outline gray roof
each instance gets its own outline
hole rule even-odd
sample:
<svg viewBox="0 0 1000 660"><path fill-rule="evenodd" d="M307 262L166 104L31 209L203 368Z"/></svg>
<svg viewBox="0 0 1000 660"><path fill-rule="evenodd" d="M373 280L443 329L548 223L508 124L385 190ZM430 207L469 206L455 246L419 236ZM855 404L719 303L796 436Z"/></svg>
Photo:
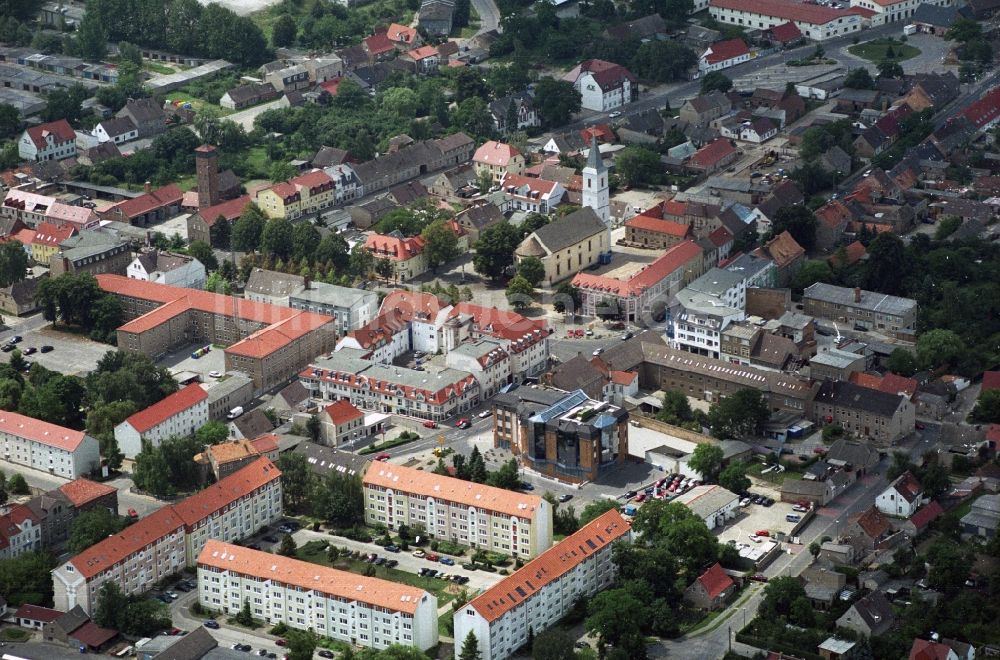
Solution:
<svg viewBox="0 0 1000 660"><path fill-rule="evenodd" d="M125 242L111 232L96 229L77 234L67 239L60 244L60 251L63 257L72 260L77 260L102 254L112 248L124 245Z"/></svg>
<svg viewBox="0 0 1000 660"><path fill-rule="evenodd" d="M252 378L249 376L240 372L227 373L224 379L215 382L212 386L207 389L207 397L209 404L219 400L231 394L247 384L252 383Z"/></svg>
<svg viewBox="0 0 1000 660"><path fill-rule="evenodd" d="M342 474L357 475L363 475L372 460L364 456L311 442L301 442L295 447L294 452L305 456L307 463L312 471L319 475L335 472Z"/></svg>
<svg viewBox="0 0 1000 660"><path fill-rule="evenodd" d="M242 103L256 99L266 95L274 95L276 91L273 85L269 82L261 84L255 83L240 85L227 91L227 94L234 103Z"/></svg>
<svg viewBox="0 0 1000 660"><path fill-rule="evenodd" d="M853 353L836 348L832 348L819 352L809 360L811 364L827 366L839 369L846 369L859 360L863 360L864 356Z"/></svg>
<svg viewBox="0 0 1000 660"><path fill-rule="evenodd" d="M359 375L378 381L396 384L422 391L437 391L471 376L469 372L448 368L432 371L417 371L413 369L377 363L362 357L367 352L360 350L342 349L333 353L330 357L313 360L310 364L314 369L328 370Z"/></svg>
<svg viewBox="0 0 1000 660"><path fill-rule="evenodd" d="M218 646L218 641L202 626L200 626L183 637L175 638L175 642L158 654L154 656L155 660L198 660L207 653Z"/></svg>
<svg viewBox="0 0 1000 660"><path fill-rule="evenodd" d="M665 338L663 333L650 330L644 330L628 340L619 342L608 348L598 357L610 370L627 371L632 370L641 365L645 358L643 352L643 343L665 345Z"/></svg>
<svg viewBox="0 0 1000 660"><path fill-rule="evenodd" d="M881 591L874 591L855 603L852 607L872 631L879 631L890 626L894 618L894 613L891 605Z"/></svg>
<svg viewBox="0 0 1000 660"><path fill-rule="evenodd" d="M78 605L55 620L55 624L64 632L68 634L76 630L81 626L88 622L90 619L86 612Z"/></svg>
<svg viewBox="0 0 1000 660"><path fill-rule="evenodd" d="M729 290L738 286L744 280L745 276L742 272L734 272L728 269L713 268L689 284L685 289L713 296L722 296Z"/></svg>
<svg viewBox="0 0 1000 660"><path fill-rule="evenodd" d="M972 509L982 513L986 513L998 516L1000 516L1000 495L984 495L975 501L972 506Z"/></svg>
<svg viewBox="0 0 1000 660"><path fill-rule="evenodd" d="M580 354L564 362L551 370L551 385L564 390L572 390L581 389L592 398L601 396L604 383L604 377L600 370L593 366L587 357Z"/></svg>
<svg viewBox="0 0 1000 660"><path fill-rule="evenodd" d="M816 283L804 289L803 298L841 305L850 308L860 308L879 313L900 316L905 315L915 308L917 304L915 300L891 295L862 290L860 303L855 303L855 293L852 288L835 286L823 283Z"/></svg>
<svg viewBox="0 0 1000 660"><path fill-rule="evenodd" d="M885 417L892 417L899 408L905 401L904 397L867 388L845 381L825 381L821 386L814 400L815 404L830 404L840 407L855 410L861 410Z"/></svg>
<svg viewBox="0 0 1000 660"><path fill-rule="evenodd" d="M290 406L295 407L309 399L310 394L299 379L294 381L278 392L277 396L279 396Z"/></svg>
<svg viewBox="0 0 1000 660"><path fill-rule="evenodd" d="M274 426L262 410L258 409L247 412L242 415L232 422L232 423L246 439L253 439L270 432L274 431Z"/></svg>
<svg viewBox="0 0 1000 660"><path fill-rule="evenodd" d="M782 326L797 329L804 329L813 321L812 317L798 312L786 311L782 316L777 319L778 323Z"/></svg>
<svg viewBox="0 0 1000 660"><path fill-rule="evenodd" d="M349 154L346 150L333 147L323 146L318 151L312 160L313 167L324 168L333 165L341 164L347 161Z"/></svg>
<svg viewBox="0 0 1000 660"><path fill-rule="evenodd" d="M744 253L725 266L725 271L739 275L741 279L747 280L751 279L761 272L769 268L773 267L773 262L767 259L747 253Z"/></svg>
<svg viewBox="0 0 1000 660"><path fill-rule="evenodd" d="M738 498L734 493L718 485L705 485L696 487L678 497L676 501L686 506L696 515L704 519L713 515Z"/></svg>
<svg viewBox="0 0 1000 660"><path fill-rule="evenodd" d="M591 144L588 150L586 169L590 169L599 173L607 171L607 169L601 157L597 140L596 135L592 135Z"/></svg>
<svg viewBox="0 0 1000 660"><path fill-rule="evenodd" d="M377 298L377 294L369 291L319 282L312 282L310 288L290 295L290 300L309 302L337 307L350 308L362 302L367 298Z"/></svg>
<svg viewBox="0 0 1000 660"><path fill-rule="evenodd" d="M136 130L136 126L129 117L114 117L103 120L98 124L104 128L107 134L113 138Z"/></svg>
<svg viewBox="0 0 1000 660"><path fill-rule="evenodd" d="M557 389L540 387L534 388L523 386L512 391L499 393L493 399L493 405L515 411L518 417L529 417L542 410L548 408L565 397L567 392Z"/></svg>
<svg viewBox="0 0 1000 660"><path fill-rule="evenodd" d="M492 204L478 204L463 211L456 216L456 220L461 223L463 219L467 221L472 226L478 229L483 229L502 220L504 216L498 207Z"/></svg>
<svg viewBox="0 0 1000 660"><path fill-rule="evenodd" d="M817 497L826 497L830 491L830 486L826 483L822 481L795 479L786 479L782 484L780 490L783 494L797 495L801 495Z"/></svg>
<svg viewBox="0 0 1000 660"><path fill-rule="evenodd" d="M532 235L545 247L553 253L574 245L587 238L606 231L606 225L590 207L584 207L550 223L536 230Z"/></svg>
<svg viewBox="0 0 1000 660"><path fill-rule="evenodd" d="M281 297L293 295L303 290L305 282L302 276L255 268L248 280L245 287L246 292L262 295Z"/></svg>

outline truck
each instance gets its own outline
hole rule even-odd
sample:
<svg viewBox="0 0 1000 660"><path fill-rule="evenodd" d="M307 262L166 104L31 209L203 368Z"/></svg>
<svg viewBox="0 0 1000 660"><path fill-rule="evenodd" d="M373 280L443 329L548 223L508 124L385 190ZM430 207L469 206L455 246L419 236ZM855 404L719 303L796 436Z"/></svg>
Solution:
<svg viewBox="0 0 1000 660"><path fill-rule="evenodd" d="M228 420L233 420L237 418L243 414L244 410L242 406L237 406L229 411L226 416Z"/></svg>
<svg viewBox="0 0 1000 660"><path fill-rule="evenodd" d="M910 25L905 25L903 29L903 33L906 37L917 33L918 29L915 24L908 24Z"/></svg>

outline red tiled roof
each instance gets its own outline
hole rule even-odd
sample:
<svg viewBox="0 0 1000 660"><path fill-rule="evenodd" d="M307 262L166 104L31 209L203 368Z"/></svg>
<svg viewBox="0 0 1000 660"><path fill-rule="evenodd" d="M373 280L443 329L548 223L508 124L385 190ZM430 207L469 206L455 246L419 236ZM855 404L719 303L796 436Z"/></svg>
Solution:
<svg viewBox="0 0 1000 660"><path fill-rule="evenodd" d="M571 285L577 288L615 294L620 297L637 296L647 289L651 288L677 270L683 267L701 254L702 248L692 241L686 240L670 248L654 261L627 280L619 280L611 277L581 273L574 276Z"/></svg>
<svg viewBox="0 0 1000 660"><path fill-rule="evenodd" d="M624 67L618 64L598 59L590 59L582 62L579 66L580 73L589 72L597 84L605 91L621 86L625 80L636 82L635 76Z"/></svg>
<svg viewBox="0 0 1000 660"><path fill-rule="evenodd" d="M80 478L63 485L58 488L77 508L85 505L90 502L115 492L117 490L105 484L98 483L87 479Z"/></svg>
<svg viewBox="0 0 1000 660"><path fill-rule="evenodd" d="M133 218L157 209L173 205L179 205L183 198L183 193L174 183L163 187L135 198L122 201L112 207L118 209L126 218Z"/></svg>
<svg viewBox="0 0 1000 660"><path fill-rule="evenodd" d="M701 148L696 153L691 156L689 163L693 166L703 169L707 169L713 166L728 156L733 154L737 151L728 140L724 138L717 138L717 139Z"/></svg>
<svg viewBox="0 0 1000 660"><path fill-rule="evenodd" d="M26 619L45 622L50 622L54 621L65 614L64 612L44 607L28 604L19 606L14 616L19 619Z"/></svg>
<svg viewBox="0 0 1000 660"><path fill-rule="evenodd" d="M74 142L76 138L75 132L70 125L65 119L62 119L45 123L27 128L27 133L37 149L45 149L47 145L45 137L51 133L56 139L56 143Z"/></svg>
<svg viewBox="0 0 1000 660"><path fill-rule="evenodd" d="M439 55L438 51L435 47L427 45L409 51L407 55L414 61L418 61Z"/></svg>
<svg viewBox="0 0 1000 660"><path fill-rule="evenodd" d="M981 391L986 391L1000 389L1000 371L984 371L982 380Z"/></svg>
<svg viewBox="0 0 1000 660"><path fill-rule="evenodd" d="M853 517L863 531L872 539L878 539L891 529L891 525L882 513L873 506L863 512Z"/></svg>
<svg viewBox="0 0 1000 660"><path fill-rule="evenodd" d="M392 42L388 37L386 32L379 32L363 40L365 46L369 53L373 55L379 55L394 50L394 46Z"/></svg>
<svg viewBox="0 0 1000 660"><path fill-rule="evenodd" d="M916 638L913 642L908 660L948 660L952 651L950 647L946 644Z"/></svg>
<svg viewBox="0 0 1000 660"><path fill-rule="evenodd" d="M251 443L256 451L261 455L266 455L270 453L278 451L279 447L277 434L270 433L262 435L252 440Z"/></svg>
<svg viewBox="0 0 1000 660"><path fill-rule="evenodd" d="M799 23L806 23L816 25L822 25L855 13L850 11L830 8L823 6L806 4L792 0L710 0L709 6L769 16Z"/></svg>
<svg viewBox="0 0 1000 660"><path fill-rule="evenodd" d="M103 628L89 620L71 633L70 638L81 642L88 647L97 648L108 642L119 634L117 630Z"/></svg>
<svg viewBox="0 0 1000 660"><path fill-rule="evenodd" d="M472 316L472 332L512 342L509 349L512 354L520 353L547 337L549 333L545 321L532 319L515 312L498 309L494 307L486 307L466 302L462 302L454 306L448 317L466 314Z"/></svg>
<svg viewBox="0 0 1000 660"><path fill-rule="evenodd" d="M11 544L11 539L16 537L22 533L22 525L29 520L37 527L40 522L31 509L22 504L14 504L6 514L0 516L0 549L7 549Z"/></svg>
<svg viewBox="0 0 1000 660"><path fill-rule="evenodd" d="M965 109L962 114L967 119L978 128L981 128L1000 117L1000 87L993 87L989 92Z"/></svg>
<svg viewBox="0 0 1000 660"><path fill-rule="evenodd" d="M156 542L168 534L181 532L184 525L183 521L175 512L173 506L168 505L159 509L118 533L103 540L68 560L80 575L88 579L112 567L127 557Z"/></svg>
<svg viewBox="0 0 1000 660"><path fill-rule="evenodd" d="M414 43L417 36L417 32L415 28L401 25L393 22L389 27L387 32L387 36L390 41L410 44Z"/></svg>
<svg viewBox="0 0 1000 660"><path fill-rule="evenodd" d="M734 238L733 236L725 226L720 226L709 234L708 239L715 247L721 247Z"/></svg>
<svg viewBox="0 0 1000 660"><path fill-rule="evenodd" d="M491 140L485 143L477 149L473 156L473 161L484 165L505 167L509 165L511 160L522 154L516 147L507 144Z"/></svg>
<svg viewBox="0 0 1000 660"><path fill-rule="evenodd" d="M493 622L537 593L546 585L555 581L604 548L630 533L630 525L615 508L603 514L532 560L468 603L468 607L473 607L487 622Z"/></svg>
<svg viewBox="0 0 1000 660"><path fill-rule="evenodd" d="M76 234L76 228L71 225L64 225L58 226L51 223L43 222L37 225L33 243L41 245L57 246L65 240Z"/></svg>
<svg viewBox="0 0 1000 660"><path fill-rule="evenodd" d="M587 144L590 144L595 136L600 143L611 143L615 141L615 135L608 124L597 124L580 130L580 135Z"/></svg>
<svg viewBox="0 0 1000 660"><path fill-rule="evenodd" d="M789 21L770 29L771 35L774 40L783 43L787 43L799 39L803 36L801 32L794 22Z"/></svg>
<svg viewBox="0 0 1000 660"><path fill-rule="evenodd" d="M419 255L424 250L425 240L420 236L404 238L373 233L366 236L365 248L373 253L375 257L384 258L394 261L406 261Z"/></svg>
<svg viewBox="0 0 1000 660"><path fill-rule="evenodd" d="M692 232L690 225L686 224L658 218L644 214L640 214L629 219L625 223L626 227L659 233L679 237L688 237Z"/></svg>
<svg viewBox="0 0 1000 660"><path fill-rule="evenodd" d="M243 211L252 201L249 195L241 195L243 196L211 206L200 209L198 213L210 228L215 223L220 216L229 221L233 221L239 218Z"/></svg>
<svg viewBox="0 0 1000 660"><path fill-rule="evenodd" d="M942 506L935 500L934 499L911 516L910 521L918 531L923 530L928 524L932 522L944 513Z"/></svg>
<svg viewBox="0 0 1000 660"><path fill-rule="evenodd" d="M609 376L612 382L618 385L629 385L637 378L637 374L633 372L613 370L609 372Z"/></svg>
<svg viewBox="0 0 1000 660"><path fill-rule="evenodd" d="M338 92L340 84L344 77L337 77L320 83L318 86L324 90L332 96L336 96Z"/></svg>
<svg viewBox="0 0 1000 660"><path fill-rule="evenodd" d="M365 417L363 413L346 399L342 399L333 403L324 409L333 424L339 426L356 419Z"/></svg>
<svg viewBox="0 0 1000 660"><path fill-rule="evenodd" d="M832 229L850 220L851 214L849 210L844 204L837 200L831 200L815 211L815 215L823 224Z"/></svg>
<svg viewBox="0 0 1000 660"><path fill-rule="evenodd" d="M921 484L911 472L907 471L895 479L890 486L896 490L907 502L912 502L916 500L923 491Z"/></svg>
<svg viewBox="0 0 1000 660"><path fill-rule="evenodd" d="M556 182L546 180L538 178L524 176L507 173L501 181L501 189L505 191L512 186L515 190L512 194L524 196L516 190L524 187L528 188L529 194L536 194L541 197L552 193L556 186Z"/></svg>
<svg viewBox="0 0 1000 660"><path fill-rule="evenodd" d="M300 175L289 180L289 182L295 186L310 189L320 188L324 186L332 188L333 184L333 180L323 169L315 169Z"/></svg>
<svg viewBox="0 0 1000 660"><path fill-rule="evenodd" d="M710 599L714 599L734 584L733 579L724 571L719 563L715 563L704 573L698 577L698 579Z"/></svg>
<svg viewBox="0 0 1000 660"><path fill-rule="evenodd" d="M273 184L268 189L283 201L286 202L292 201L299 197L300 195L298 188L293 184L287 181Z"/></svg>
<svg viewBox="0 0 1000 660"><path fill-rule="evenodd" d="M125 421L141 434L146 432L165 421L207 399L208 393L197 383L192 383L149 407L130 416Z"/></svg>
<svg viewBox="0 0 1000 660"><path fill-rule="evenodd" d="M190 496L173 506L174 512L184 523L189 530L211 515L232 503L249 495L280 478L281 472L268 458L263 456L196 494Z"/></svg>
<svg viewBox="0 0 1000 660"><path fill-rule="evenodd" d="M67 451L75 451L83 440L85 436L84 432L73 430L13 412L0 410L0 432L29 439L42 444Z"/></svg>
<svg viewBox="0 0 1000 660"><path fill-rule="evenodd" d="M912 397L916 392L919 384L915 379L905 377L889 372L883 377L878 389L883 392L894 394L904 393L908 396Z"/></svg>
<svg viewBox="0 0 1000 660"><path fill-rule="evenodd" d="M715 64L743 56L749 56L749 49L742 39L736 38L717 42L710 45L704 56L707 64Z"/></svg>

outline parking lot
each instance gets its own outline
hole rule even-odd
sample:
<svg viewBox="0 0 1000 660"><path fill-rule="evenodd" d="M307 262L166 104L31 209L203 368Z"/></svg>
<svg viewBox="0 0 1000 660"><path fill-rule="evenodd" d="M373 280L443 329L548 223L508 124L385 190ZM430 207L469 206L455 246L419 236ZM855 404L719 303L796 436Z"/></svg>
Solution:
<svg viewBox="0 0 1000 660"><path fill-rule="evenodd" d="M188 372L198 374L203 382L213 382L213 378L209 376L210 372L225 373L224 354L223 349L213 347L204 355L198 358L192 357L192 353L198 349L205 347L205 343L191 344L173 352L160 357L157 362L161 366L167 367L173 374Z"/></svg>
<svg viewBox="0 0 1000 660"><path fill-rule="evenodd" d="M38 329L25 329L18 332L23 339L17 346L23 353L29 348L34 348L37 352L23 357L30 363L38 363L47 368L69 375L83 376L96 369L98 362L106 352L115 350L114 346L93 341L84 336L56 331L47 325ZM12 352L0 352L0 361L8 363ZM53 351L45 353L40 353L41 346L51 346Z"/></svg>
<svg viewBox="0 0 1000 660"><path fill-rule="evenodd" d="M785 516L792 514L801 516L804 514L793 510L794 504L780 501L780 494L770 486L755 482L750 492L756 494L760 494L775 500L773 505L767 506L752 504L740 507L736 518L730 522L718 534L719 540L724 543L734 539L737 543L751 543L750 537L754 535L759 531L767 531L770 536L783 539L789 535L797 523L788 521Z"/></svg>

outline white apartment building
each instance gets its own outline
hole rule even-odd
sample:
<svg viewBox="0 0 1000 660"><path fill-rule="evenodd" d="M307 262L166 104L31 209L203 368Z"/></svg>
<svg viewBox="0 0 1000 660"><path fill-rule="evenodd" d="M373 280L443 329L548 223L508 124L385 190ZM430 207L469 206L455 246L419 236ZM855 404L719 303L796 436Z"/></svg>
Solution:
<svg viewBox="0 0 1000 660"><path fill-rule="evenodd" d="M50 122L29 127L22 133L18 143L19 157L24 160L36 161L59 160L77 156L76 133L65 119Z"/></svg>
<svg viewBox="0 0 1000 660"><path fill-rule="evenodd" d="M751 30L772 28L790 21L794 23L805 37L818 42L860 31L867 20L867 10L859 8L838 9L812 4L807 4L793 0L709 0L709 14L716 20L722 23L741 26Z"/></svg>
<svg viewBox="0 0 1000 660"><path fill-rule="evenodd" d="M307 289L289 295L289 306L296 309L324 314L333 317L336 321L338 335L342 336L371 322L378 310L378 294L372 291L338 286L320 282L310 282Z"/></svg>
<svg viewBox="0 0 1000 660"><path fill-rule="evenodd" d="M920 507L923 501L923 489L920 483L912 473L907 471L895 479L882 493L877 496L875 504L878 510L888 515L901 518L910 518Z"/></svg>
<svg viewBox="0 0 1000 660"><path fill-rule="evenodd" d="M471 631L479 642L479 651L483 660L505 660L528 641L531 634L537 635L552 626L568 613L578 598L591 596L611 586L616 579L616 567L612 559L612 546L618 540L631 540L631 526L615 509L595 519L456 611L454 617L455 640L458 645Z"/></svg>
<svg viewBox="0 0 1000 660"><path fill-rule="evenodd" d="M129 265L126 273L129 278L186 288L201 289L205 287L207 276L205 267L200 261L190 256L153 250L139 254Z"/></svg>
<svg viewBox="0 0 1000 660"><path fill-rule="evenodd" d="M510 356L499 341L491 339L480 339L475 341L463 343L450 351L446 357L446 366L459 370L471 373L478 383L482 398L486 399L496 394L499 390L510 382L511 376Z"/></svg>
<svg viewBox="0 0 1000 660"><path fill-rule="evenodd" d="M151 406L134 414L115 427L115 437L122 452L127 458L134 458L142 449L142 440L148 441L155 447L170 437L190 435L209 421L208 402L208 393L197 383L192 383Z"/></svg>
<svg viewBox="0 0 1000 660"><path fill-rule="evenodd" d="M14 558L24 553L41 549L41 527L40 522L30 508L22 504L14 504L7 513L0 517L0 559L9 559Z"/></svg>
<svg viewBox="0 0 1000 660"><path fill-rule="evenodd" d="M283 623L290 628L312 631L319 635L356 645L378 649L394 645L412 646L424 652L438 644L437 598L420 588L338 570L282 556L212 540L206 544L197 561L199 603L206 608L236 615L247 599L255 617L271 624Z"/></svg>
<svg viewBox="0 0 1000 660"><path fill-rule="evenodd" d="M597 59L583 61L563 77L564 81L570 82L581 95L581 106L586 109L602 112L609 111L632 102L637 80L634 75L621 65Z"/></svg>
<svg viewBox="0 0 1000 660"><path fill-rule="evenodd" d="M529 559L548 549L552 543L552 509L543 498L529 494L487 486L411 468L374 461L363 478L366 523L370 525L381 523L392 529L402 524L412 527L419 525L436 538L449 540L469 547L497 552L523 559Z"/></svg>
<svg viewBox="0 0 1000 660"><path fill-rule="evenodd" d="M851 7L864 9L875 13L871 18L871 25L875 26L898 21L905 21L912 17L917 8L922 4L926 4L944 7L952 6L953 2L948 0L851 0Z"/></svg>
<svg viewBox="0 0 1000 660"><path fill-rule="evenodd" d="M679 292L672 310L671 319L674 346L683 350L719 359L722 333L730 323L745 319L746 281L743 275L717 268L713 268Z"/></svg>
<svg viewBox="0 0 1000 660"><path fill-rule="evenodd" d="M193 564L200 551L211 538L238 540L249 536L264 526L277 521L282 516L280 472L268 458L262 458L224 478L210 488L173 505L167 505L73 557L52 571L54 586L54 602L57 609L68 611L77 605L92 614L101 587L108 579L117 582L126 595L141 594L150 590L156 582Z"/></svg>
<svg viewBox="0 0 1000 660"><path fill-rule="evenodd" d="M96 439L80 431L70 429L12 412L0 410L0 440L3 450L2 458L9 462L71 480L84 476L98 469L100 465L99 443Z"/></svg>

